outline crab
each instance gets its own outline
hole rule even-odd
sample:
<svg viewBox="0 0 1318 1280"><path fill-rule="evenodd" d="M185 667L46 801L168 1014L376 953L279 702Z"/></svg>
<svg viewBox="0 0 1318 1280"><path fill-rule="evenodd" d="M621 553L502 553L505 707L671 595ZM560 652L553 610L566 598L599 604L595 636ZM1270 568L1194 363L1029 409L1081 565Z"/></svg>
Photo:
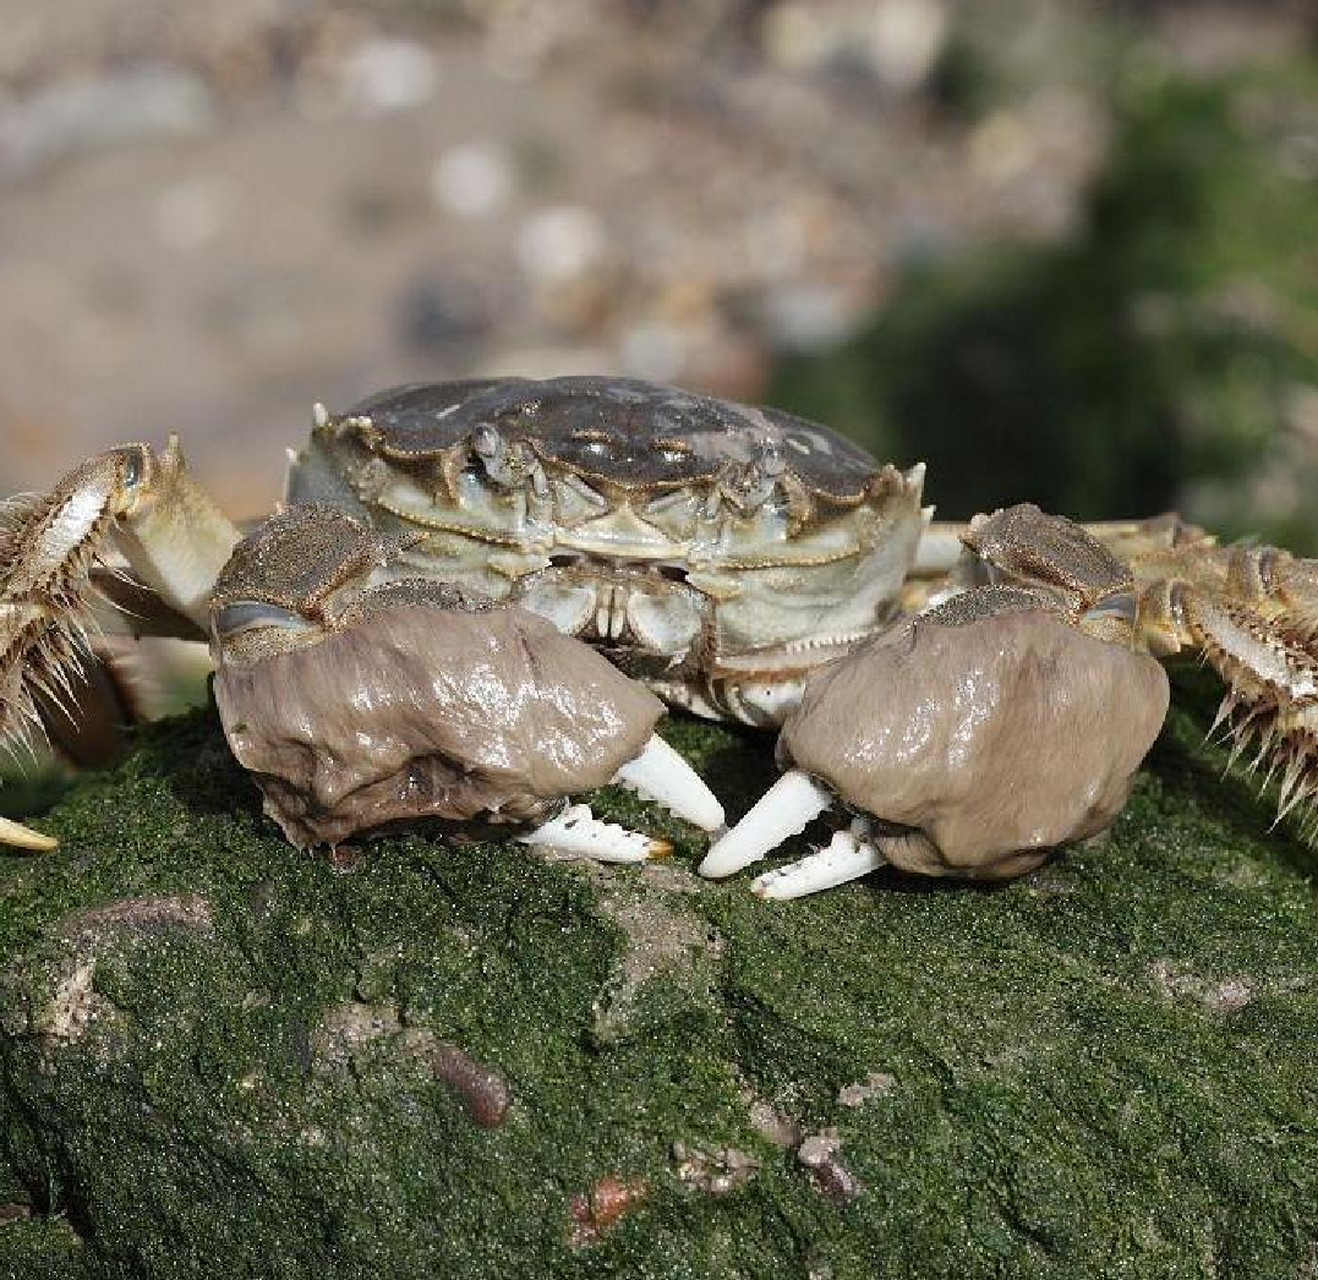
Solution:
<svg viewBox="0 0 1318 1280"><path fill-rule="evenodd" d="M1282 810L1318 789L1318 580L1314 563L1259 545L1225 546L1177 518L1083 526L1023 504L958 525L938 524L922 501L924 468L883 465L834 431L788 415L628 379L570 377L419 384L383 392L338 415L316 405L310 443L291 457L284 504L245 536L192 481L179 446L122 445L80 465L45 495L11 500L0 529L0 742L18 744L53 723L94 722L101 627L207 639L216 668L215 697L228 744L263 792L266 811L301 849L402 825L434 825L457 836L492 830L607 861L641 861L667 852L663 842L600 821L574 797L612 780L635 789L710 833L702 875L725 877L753 863L823 814L841 819L825 848L754 881L762 897L791 898L853 879L885 863L921 874L1003 879L1032 869L1056 846L1099 832L1115 818L1167 709L1168 683L1158 658L1198 649L1228 685L1218 720L1283 770ZM716 796L654 729L664 707L779 731L781 779L730 831ZM6 820L0 842L47 849L50 837Z"/></svg>

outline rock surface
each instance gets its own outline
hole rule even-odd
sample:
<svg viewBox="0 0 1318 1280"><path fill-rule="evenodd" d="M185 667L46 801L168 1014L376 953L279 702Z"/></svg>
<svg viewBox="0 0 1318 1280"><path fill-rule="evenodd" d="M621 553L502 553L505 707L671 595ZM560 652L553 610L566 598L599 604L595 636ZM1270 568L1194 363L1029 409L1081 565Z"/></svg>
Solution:
<svg viewBox="0 0 1318 1280"><path fill-rule="evenodd" d="M764 904L745 883L703 884L691 872L700 842L617 791L598 793L602 810L675 839L673 864L616 869L546 859L527 849L391 837L334 863L287 848L227 752L212 711L150 728L120 770L80 782L42 819L64 842L54 855L0 860L0 1277L246 1277L675 1277L1076 1276L1085 1275L1258 1277L1308 1274L1318 1254L1318 906L1311 881L1318 855L1293 832L1267 834L1271 811L1202 744L1207 689L1181 674L1192 710L1176 710L1111 835L990 891L884 874L796 904ZM739 812L769 777L769 744L753 734L675 721L665 729Z"/></svg>

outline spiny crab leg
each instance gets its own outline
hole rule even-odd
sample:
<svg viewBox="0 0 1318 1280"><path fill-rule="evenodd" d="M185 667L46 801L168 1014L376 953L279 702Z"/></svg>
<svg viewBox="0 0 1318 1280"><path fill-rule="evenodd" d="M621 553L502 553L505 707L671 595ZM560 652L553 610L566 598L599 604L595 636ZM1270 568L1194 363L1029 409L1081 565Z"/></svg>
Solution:
<svg viewBox="0 0 1318 1280"><path fill-rule="evenodd" d="M793 899L836 886L864 875L886 864L887 860L870 837L870 824L864 819L856 819L849 830L836 831L828 846L791 864L762 874L751 885L752 892L761 898L779 900Z"/></svg>
<svg viewBox="0 0 1318 1280"><path fill-rule="evenodd" d="M577 804L567 808L531 832L517 837L520 842L535 846L547 846L567 853L583 855L598 861L621 863L636 863L667 856L672 851L668 842L631 831L626 828L597 819L586 804Z"/></svg>
<svg viewBox="0 0 1318 1280"><path fill-rule="evenodd" d="M692 767L661 737L653 734L641 753L618 770L613 781L663 806L676 815L709 832L717 831L725 825L724 808Z"/></svg>
<svg viewBox="0 0 1318 1280"><path fill-rule="evenodd" d="M800 770L787 771L737 824L712 846L699 868L700 874L709 878L725 877L760 859L791 836L803 831L810 821L834 804L834 796L828 789Z"/></svg>
<svg viewBox="0 0 1318 1280"><path fill-rule="evenodd" d="M97 590L91 574L105 566L104 554L113 548L121 553L146 589L155 592L168 608L200 627L206 625L210 586L239 539L239 533L191 481L176 439L159 455L147 445L130 445L111 450L73 469L50 493L13 500L0 511L0 748L23 743L42 730L40 704L48 702L71 716L76 675L88 660L98 622L94 614ZM0 825L0 842L27 848L50 848L53 842L15 823Z"/></svg>

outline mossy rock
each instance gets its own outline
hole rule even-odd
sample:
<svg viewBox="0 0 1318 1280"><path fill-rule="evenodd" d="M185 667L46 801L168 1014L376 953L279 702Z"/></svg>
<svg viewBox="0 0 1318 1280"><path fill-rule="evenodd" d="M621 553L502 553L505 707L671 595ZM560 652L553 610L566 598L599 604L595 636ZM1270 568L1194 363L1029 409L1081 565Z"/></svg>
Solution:
<svg viewBox="0 0 1318 1280"><path fill-rule="evenodd" d="M1293 833L1268 833L1271 812L1204 742L1204 690L1179 676L1191 709L1175 710L1127 809L1106 839L1065 853L1033 877L991 890L879 876L796 904L764 904L742 878L715 886L694 877L699 841L621 792L596 797L607 812L674 837L671 864L612 869L552 860L524 848L391 837L336 861L293 853L265 818L207 711L146 729L122 768L78 783L42 820L63 842L53 855L0 861L0 1275L8 1277L611 1277L871 1280L879 1276L1297 1276L1318 1255L1318 906L1310 880L1318 856ZM771 773L765 738L672 720L665 730L740 811Z"/></svg>

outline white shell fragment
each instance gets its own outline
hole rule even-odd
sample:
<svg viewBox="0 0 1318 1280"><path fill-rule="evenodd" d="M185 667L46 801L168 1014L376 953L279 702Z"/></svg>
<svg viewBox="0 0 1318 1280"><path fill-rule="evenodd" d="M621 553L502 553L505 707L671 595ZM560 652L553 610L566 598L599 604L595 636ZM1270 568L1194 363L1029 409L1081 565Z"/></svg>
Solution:
<svg viewBox="0 0 1318 1280"><path fill-rule="evenodd" d="M784 773L737 825L712 846L699 868L700 874L709 878L720 878L730 875L762 857L789 837L799 833L817 816L833 804L834 798L830 791L798 769Z"/></svg>
<svg viewBox="0 0 1318 1280"><path fill-rule="evenodd" d="M789 865L766 872L752 883L752 892L765 899L783 900L796 898L831 888L864 875L884 865L886 860L878 848L853 826L853 830L837 831L827 847Z"/></svg>
<svg viewBox="0 0 1318 1280"><path fill-rule="evenodd" d="M718 830L724 826L725 817L723 807L696 772L669 744L657 735L652 735L640 755L622 766L614 777L614 781L663 806L678 816L710 832Z"/></svg>
<svg viewBox="0 0 1318 1280"><path fill-rule="evenodd" d="M530 845L551 847L565 853L582 855L602 862L635 863L666 856L672 851L668 843L595 818L588 805L578 804L570 807L529 833L516 837L519 841Z"/></svg>
<svg viewBox="0 0 1318 1280"><path fill-rule="evenodd" d="M58 839L44 834L9 819L0 818L0 844L41 852L53 850L58 846Z"/></svg>

